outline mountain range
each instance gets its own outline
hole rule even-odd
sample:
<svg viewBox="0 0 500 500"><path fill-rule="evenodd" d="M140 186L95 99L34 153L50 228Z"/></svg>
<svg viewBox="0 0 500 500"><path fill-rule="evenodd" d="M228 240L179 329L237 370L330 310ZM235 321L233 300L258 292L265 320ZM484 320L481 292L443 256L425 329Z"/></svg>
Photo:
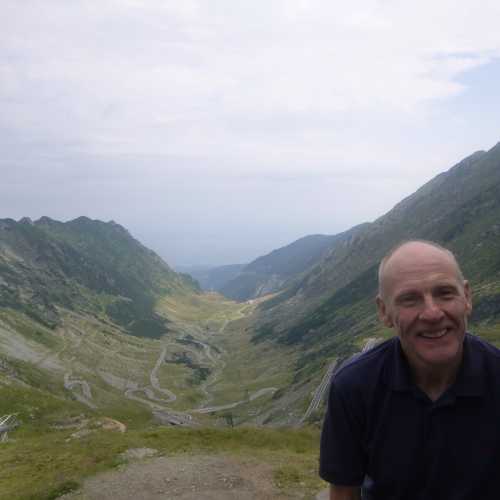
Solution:
<svg viewBox="0 0 500 500"><path fill-rule="evenodd" d="M393 246L406 239L430 239L453 250L473 288L472 331L500 345L500 144L488 151L476 152L436 177L374 222L362 224L336 235L309 235L242 266L228 266L205 276L204 286L217 282L217 288L238 302L230 301L215 292L203 293L193 277L173 271L159 256L136 240L119 224L81 217L65 223L43 217L37 221L0 219L0 382L14 372L21 383L54 393L60 399L75 398L92 408L114 408L115 414L147 407L167 413L166 420L188 421L185 413L220 416L231 410L231 422L287 424L318 420L322 409L309 411L311 396L334 364L362 349L370 339L384 339L392 334L378 322L374 303L377 287L377 269L380 259Z"/></svg>

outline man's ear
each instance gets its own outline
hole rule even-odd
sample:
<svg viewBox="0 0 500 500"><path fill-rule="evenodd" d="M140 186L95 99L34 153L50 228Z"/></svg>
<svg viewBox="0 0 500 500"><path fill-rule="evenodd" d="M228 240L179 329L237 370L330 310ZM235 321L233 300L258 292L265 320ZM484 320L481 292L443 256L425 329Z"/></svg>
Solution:
<svg viewBox="0 0 500 500"><path fill-rule="evenodd" d="M472 293L471 288L468 281L464 279L464 292L466 303L466 313L468 317L471 314L472 310Z"/></svg>
<svg viewBox="0 0 500 500"><path fill-rule="evenodd" d="M378 295L377 294L376 301L379 319L384 325L390 328L392 328L394 325L392 318L388 311L385 303L382 298Z"/></svg>

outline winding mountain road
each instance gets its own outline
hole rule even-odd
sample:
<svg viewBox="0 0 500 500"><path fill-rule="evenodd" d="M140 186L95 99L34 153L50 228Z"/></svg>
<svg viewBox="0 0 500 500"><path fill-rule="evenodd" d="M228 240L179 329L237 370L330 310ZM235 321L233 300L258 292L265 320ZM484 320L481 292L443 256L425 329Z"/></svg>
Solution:
<svg viewBox="0 0 500 500"><path fill-rule="evenodd" d="M309 418L312 413L318 409L330 384L331 379L334 371L337 365L337 361L336 359L329 364L325 373L320 383L314 392L313 397L306 411L299 422L299 425L301 425Z"/></svg>
<svg viewBox="0 0 500 500"><path fill-rule="evenodd" d="M78 378L72 378L72 372L70 371L65 373L64 378L64 387L72 392L73 396L79 401L92 409L96 409L97 407L92 401L92 394L91 389L89 383L82 379ZM80 387L81 393L75 390L76 387Z"/></svg>
<svg viewBox="0 0 500 500"><path fill-rule="evenodd" d="M167 351L167 345L171 345L170 343L165 345L162 350L158 358L154 367L150 373L150 381L153 388L159 392L167 396L168 399L165 400L167 403L175 401L177 397L173 392L168 389L164 388L160 386L158 378L157 373L163 362L164 362Z"/></svg>
<svg viewBox="0 0 500 500"><path fill-rule="evenodd" d="M382 341L378 338L373 337L365 339L365 343L361 351L344 360L339 364L338 360L336 359L328 365L327 369L320 383L315 390L311 401L306 411L300 420L298 425L301 425L310 417L312 413L318 409L326 394L330 385L330 382L334 376L335 372L341 368L349 361L363 353L368 351Z"/></svg>
<svg viewBox="0 0 500 500"><path fill-rule="evenodd" d="M275 392L278 388L268 387L258 389L244 399L221 405L208 405L213 398L211 389L219 380L226 366L224 358L227 354L222 349L214 347L204 339L224 332L230 321L226 316L217 330L211 332L195 324L186 326L176 341L163 342L159 344L160 349L153 365L149 372L149 384L144 385L133 380L141 374L135 370L130 371L127 378L106 371L106 360L118 357L131 362L135 358L123 349L123 344L110 336L104 340L97 337L98 333L91 328L87 333L85 326L70 324L62 333L63 346L55 356L62 362L60 355L65 351L71 349L71 357L63 361L68 368L64 374L64 387L71 392L76 400L95 410L97 406L94 400L90 383L80 376L73 373L75 352L85 347L97 356L94 362L96 373L102 381L116 389L123 391L124 396L150 408L154 416L161 422L178 425L197 425L191 414L207 414L234 408ZM183 349L190 352L202 367L210 367L213 373L197 387L205 397L199 407L181 412L170 408L170 404L177 400L177 395L169 388L160 383L160 371L165 362L170 348L179 349L179 340L183 345ZM151 350L138 346L143 354ZM145 363L145 357L141 356L141 363ZM79 321L82 319L76 316L75 320Z"/></svg>

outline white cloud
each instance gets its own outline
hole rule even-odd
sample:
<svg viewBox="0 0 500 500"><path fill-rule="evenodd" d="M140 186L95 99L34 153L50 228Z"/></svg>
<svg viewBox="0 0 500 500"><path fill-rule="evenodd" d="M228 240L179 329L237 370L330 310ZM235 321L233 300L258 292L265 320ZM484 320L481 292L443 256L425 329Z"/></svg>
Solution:
<svg viewBox="0 0 500 500"><path fill-rule="evenodd" d="M26 1L4 0L0 25L0 94L3 164L9 161L19 169L11 174L21 176L24 168L46 173L67 171L70 178L78 168L95 178L120 176L120 182L134 183L146 173L168 189L166 178L200 175L200 182L222 176L239 179L293 179L389 178L407 194L406 170L411 169L417 187L416 170L423 181L443 167L474 146L460 139L437 141L444 129L427 132L435 126L436 108L468 92L461 75L485 67L500 55L500 4L495 1L436 1L405 2L366 0L346 2L319 0L240 1L234 0L182 0ZM349 184L328 185L344 197L349 195Z"/></svg>
<svg viewBox="0 0 500 500"><path fill-rule="evenodd" d="M138 113L142 104L150 108L185 111L195 118L205 110L217 110L221 113L255 113L289 111L351 111L387 107L404 111L428 99L452 95L461 89L452 80L461 72L484 62L500 50L500 33L493 26L500 9L494 4L481 4L472 11L460 7L471 2L410 3L406 2L262 2L93 2L65 3L48 1L36 10L29 3L13 6L14 22L4 18L3 37L5 45L12 50L11 64L25 70L18 73L18 80L29 79L42 85L72 87L70 107L79 96L89 105L118 101Z"/></svg>

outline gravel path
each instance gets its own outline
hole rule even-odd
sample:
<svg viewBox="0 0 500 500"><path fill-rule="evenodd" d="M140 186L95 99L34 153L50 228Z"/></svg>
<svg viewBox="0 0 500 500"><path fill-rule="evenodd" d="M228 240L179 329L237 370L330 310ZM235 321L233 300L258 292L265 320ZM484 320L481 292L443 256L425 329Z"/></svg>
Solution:
<svg viewBox="0 0 500 500"><path fill-rule="evenodd" d="M118 469L95 476L86 480L81 491L64 495L59 500L148 500L167 499L190 500L277 500L314 498L314 496L302 493L284 494L273 484L271 467L267 464L244 458L225 455L176 455L147 459L122 466Z"/></svg>

